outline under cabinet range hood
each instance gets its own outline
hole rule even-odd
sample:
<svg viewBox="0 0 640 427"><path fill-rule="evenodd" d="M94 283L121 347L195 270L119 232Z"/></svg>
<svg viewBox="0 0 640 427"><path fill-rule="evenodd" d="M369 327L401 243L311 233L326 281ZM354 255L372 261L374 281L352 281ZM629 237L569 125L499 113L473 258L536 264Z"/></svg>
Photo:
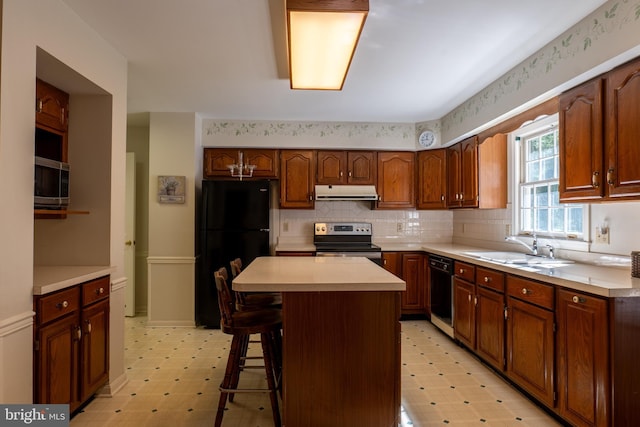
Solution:
<svg viewBox="0 0 640 427"><path fill-rule="evenodd" d="M378 201L378 196L375 186L371 185L315 185L315 200L320 201Z"/></svg>

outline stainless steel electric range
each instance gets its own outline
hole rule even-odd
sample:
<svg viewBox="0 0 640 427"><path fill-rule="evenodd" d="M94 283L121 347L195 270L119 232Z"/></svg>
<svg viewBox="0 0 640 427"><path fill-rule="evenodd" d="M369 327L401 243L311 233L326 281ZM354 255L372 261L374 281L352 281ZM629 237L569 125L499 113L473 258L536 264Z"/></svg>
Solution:
<svg viewBox="0 0 640 427"><path fill-rule="evenodd" d="M382 253L380 247L372 243L372 238L373 232L371 223L351 222L323 222L314 224L314 237L313 241L316 247L316 256L359 256L368 258L380 266L382 262Z"/></svg>

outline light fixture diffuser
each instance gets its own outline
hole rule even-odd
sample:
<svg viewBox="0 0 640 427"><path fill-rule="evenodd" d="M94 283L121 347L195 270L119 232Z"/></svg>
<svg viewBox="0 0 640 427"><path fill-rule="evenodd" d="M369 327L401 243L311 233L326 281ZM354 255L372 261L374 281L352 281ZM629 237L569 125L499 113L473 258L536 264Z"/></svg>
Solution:
<svg viewBox="0 0 640 427"><path fill-rule="evenodd" d="M323 1L301 0L287 0L286 5L290 79L291 89L341 90L369 9L368 0L327 0Z"/></svg>

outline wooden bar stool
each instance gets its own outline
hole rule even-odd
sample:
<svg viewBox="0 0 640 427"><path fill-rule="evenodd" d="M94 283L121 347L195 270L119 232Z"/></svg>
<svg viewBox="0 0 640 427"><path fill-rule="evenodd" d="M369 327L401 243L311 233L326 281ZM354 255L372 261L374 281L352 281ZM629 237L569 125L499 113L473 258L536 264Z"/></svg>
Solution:
<svg viewBox="0 0 640 427"><path fill-rule="evenodd" d="M214 272L221 318L221 331L232 336L232 341L224 377L220 387L220 396L215 423L216 427L221 426L227 399L232 402L235 393L244 392L269 392L275 427L281 427L281 422L278 401L278 383L275 379L280 377L280 368L281 364L277 359L279 351L275 349L275 341L279 338L282 325L281 311L268 309L247 311L237 311L227 282L227 270L223 267ZM239 389L238 385L241 368L241 361L243 350L248 343L251 334L260 334L267 385L267 389ZM254 368L256 367L244 365L243 369Z"/></svg>
<svg viewBox="0 0 640 427"><path fill-rule="evenodd" d="M257 308L281 308L282 304L282 297L280 292L268 292L250 293L235 291L236 307L239 310L253 310ZM230 269L232 278L235 278L242 270L242 262L240 257L230 261Z"/></svg>

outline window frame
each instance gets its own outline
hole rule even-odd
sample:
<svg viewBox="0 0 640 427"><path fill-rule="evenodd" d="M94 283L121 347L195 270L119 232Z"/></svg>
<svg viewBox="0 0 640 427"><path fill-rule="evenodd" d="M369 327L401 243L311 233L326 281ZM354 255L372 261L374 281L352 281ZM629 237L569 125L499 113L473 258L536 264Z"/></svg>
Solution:
<svg viewBox="0 0 640 427"><path fill-rule="evenodd" d="M511 194L512 200L512 232L528 243L532 243L532 232L522 230L521 195L524 182L525 157L523 152L526 138L542 133L552 127L558 127L558 113L547 116L542 116L523 125L509 134L510 141L513 148L513 172L511 180L512 186ZM561 232L535 232L541 247L551 243L554 248L558 248L587 251L590 238L589 232L590 228L590 204L582 204L582 234L576 234ZM538 181L541 184L555 181L559 182L559 178ZM575 204L560 203L561 206L579 205ZM558 159L558 168L560 167L559 163L562 159Z"/></svg>

